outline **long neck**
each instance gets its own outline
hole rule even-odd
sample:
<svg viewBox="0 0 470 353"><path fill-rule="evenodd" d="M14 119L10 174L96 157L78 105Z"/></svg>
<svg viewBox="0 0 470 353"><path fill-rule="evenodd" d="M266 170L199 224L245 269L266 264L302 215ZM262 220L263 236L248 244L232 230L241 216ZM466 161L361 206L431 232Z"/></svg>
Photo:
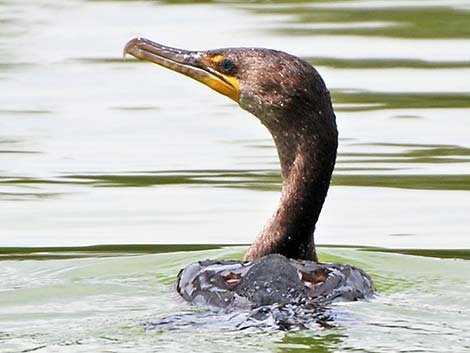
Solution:
<svg viewBox="0 0 470 353"><path fill-rule="evenodd" d="M279 253L289 258L302 259L317 261L313 233L328 190L336 158L337 144L337 133L333 109L327 109L326 116L315 117L301 122L301 126L291 126L288 132L279 133L279 129L275 128L270 129L275 141L281 164L281 170L283 181L280 205L246 254L244 259L248 260L272 253Z"/></svg>

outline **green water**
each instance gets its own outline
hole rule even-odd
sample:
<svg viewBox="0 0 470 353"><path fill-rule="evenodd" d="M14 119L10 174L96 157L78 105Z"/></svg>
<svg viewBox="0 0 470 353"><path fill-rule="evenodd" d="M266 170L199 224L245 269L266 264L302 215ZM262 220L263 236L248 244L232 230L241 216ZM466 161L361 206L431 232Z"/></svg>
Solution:
<svg viewBox="0 0 470 353"><path fill-rule="evenodd" d="M470 350L470 278L469 274L470 242L470 0L274 1L164 1L0 0L0 352L136 352L177 351L358 352L466 352ZM279 200L280 176L277 156L269 135L257 120L220 95L186 78L146 63L120 60L124 43L137 35L173 46L197 50L236 45L271 47L299 55L317 67L331 91L340 132L340 149L332 185L317 228L316 236L322 260L355 263L372 275L381 294L374 301L336 305L336 327L313 332L232 331L222 317L199 326L177 330L145 330L144 323L193 311L174 294L174 279L180 268L199 259L240 257L244 248L218 246L251 243Z"/></svg>
<svg viewBox="0 0 470 353"><path fill-rule="evenodd" d="M148 352L220 352L226 350L233 352L271 351L292 352L336 352L349 351L382 352L398 351L409 352L464 352L470 348L468 333L470 326L470 298L466 292L470 290L470 262L462 260L448 260L374 252L351 248L320 247L321 260L353 263L366 269L373 277L381 295L369 302L345 303L335 305L335 327L312 332L299 331L290 333L255 329L240 331L230 328L230 319L214 316L196 325L175 330L145 329L144 323L192 312L190 308L174 293L175 274L187 263L207 258L239 258L245 248L228 248L188 252L187 248L180 251L167 253L167 248L149 248L154 254L139 255L145 248L128 249L127 253L104 247L80 252L62 249L60 254L68 259L57 260L53 255L58 253L39 248L43 261L32 260L23 252L23 260L3 258L0 269L0 332L1 352L39 351L50 352L62 351L71 352L104 351L117 352L139 351Z"/></svg>

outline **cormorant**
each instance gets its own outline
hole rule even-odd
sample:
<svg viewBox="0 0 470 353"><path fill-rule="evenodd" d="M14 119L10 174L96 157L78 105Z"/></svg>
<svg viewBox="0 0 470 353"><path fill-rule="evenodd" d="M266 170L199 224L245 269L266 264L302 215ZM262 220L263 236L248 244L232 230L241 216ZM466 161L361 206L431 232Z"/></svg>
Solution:
<svg viewBox="0 0 470 353"><path fill-rule="evenodd" d="M373 283L365 272L350 265L318 263L314 240L314 229L326 197L335 163L338 143L338 132L329 92L317 71L307 62L284 52L261 48L228 48L205 51L189 51L167 47L143 38L134 38L125 45L124 54L130 54L139 59L146 60L183 74L201 82L238 103L240 107L256 116L272 135L279 157L283 181L280 205L245 255L244 261L203 261L190 265L181 271L178 277L177 290L183 298L197 305L228 308L238 307L255 308L265 305L278 304L324 302L336 299L353 300L367 298L374 293Z"/></svg>

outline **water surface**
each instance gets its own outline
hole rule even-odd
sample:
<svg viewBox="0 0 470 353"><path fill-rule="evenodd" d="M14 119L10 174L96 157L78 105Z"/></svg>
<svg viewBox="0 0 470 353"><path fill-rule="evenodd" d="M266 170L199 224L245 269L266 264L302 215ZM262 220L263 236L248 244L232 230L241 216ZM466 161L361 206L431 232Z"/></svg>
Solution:
<svg viewBox="0 0 470 353"><path fill-rule="evenodd" d="M464 260L449 260L365 251L363 249L320 247L320 257L325 261L337 261L353 263L366 269L373 276L380 295L370 302L340 303L331 308L332 326L311 331L291 331L250 329L236 330L243 314L217 315L194 311L174 293L175 276L179 269L189 262L204 258L239 258L245 248L228 248L188 252L159 253L159 248L148 249L155 254L138 254L137 249L127 248L127 254L119 253L114 249L101 248L101 254L86 251L60 254L70 257L58 260L49 250L50 259L42 251L42 261L30 259L23 253L23 260L3 258L0 269L0 343L0 352L40 351L49 352L79 352L96 351L129 352L137 350L145 352L219 352L226 349L235 352L259 351L264 352L341 352L346 351L379 352L401 351L406 352L466 352L470 347L470 340L467 333L470 328L470 299L466 293L470 288L468 274L470 263ZM148 324L162 320L171 324L154 327ZM103 252L113 256L104 258Z"/></svg>
<svg viewBox="0 0 470 353"><path fill-rule="evenodd" d="M0 260L0 352L36 351L136 351L164 351L171 345L175 351L265 351L464 352L468 350L469 311L468 252L470 248L470 123L470 1L373 0L369 1L166 1L0 0ZM193 261L210 257L241 256L242 248L219 248L217 244L250 244L274 209L279 199L280 177L278 160L270 137L258 121L231 102L199 84L149 63L121 60L122 46L133 36L144 36L175 47L202 49L230 46L259 46L280 49L301 56L317 67L331 91L340 132L340 150L331 188L316 231L317 242L330 245L321 249L321 260L355 262L373 275L381 294L374 302L338 305L335 328L311 333L239 332L208 324L195 333L194 328L173 331L145 330L143 323L192 311L174 295L173 285L178 269ZM356 250L348 245L388 248L395 252ZM184 247L150 247L137 244L176 244ZM123 247L82 248L113 243ZM23 247L42 247L32 251Z"/></svg>

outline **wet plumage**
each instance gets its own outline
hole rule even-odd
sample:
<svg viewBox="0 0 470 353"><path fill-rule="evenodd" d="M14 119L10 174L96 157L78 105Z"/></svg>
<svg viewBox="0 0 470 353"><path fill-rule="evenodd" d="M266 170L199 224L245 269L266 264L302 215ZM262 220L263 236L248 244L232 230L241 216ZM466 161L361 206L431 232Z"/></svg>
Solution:
<svg viewBox="0 0 470 353"><path fill-rule="evenodd" d="M366 298L374 293L372 281L366 273L352 266L339 264L319 264L315 250L314 229L326 197L335 163L338 144L338 135L335 118L329 93L320 75L309 63L287 53L263 48L230 48L205 51L189 51L166 47L143 38L136 38L127 43L124 51L140 59L147 60L181 73L199 81L237 102L241 108L255 115L272 135L279 157L283 182L281 200L278 208L247 252L243 261L204 261L190 265L181 271L178 277L177 291L187 300L197 305L227 308L253 308L276 304L307 304L328 302L339 299L354 300Z"/></svg>

